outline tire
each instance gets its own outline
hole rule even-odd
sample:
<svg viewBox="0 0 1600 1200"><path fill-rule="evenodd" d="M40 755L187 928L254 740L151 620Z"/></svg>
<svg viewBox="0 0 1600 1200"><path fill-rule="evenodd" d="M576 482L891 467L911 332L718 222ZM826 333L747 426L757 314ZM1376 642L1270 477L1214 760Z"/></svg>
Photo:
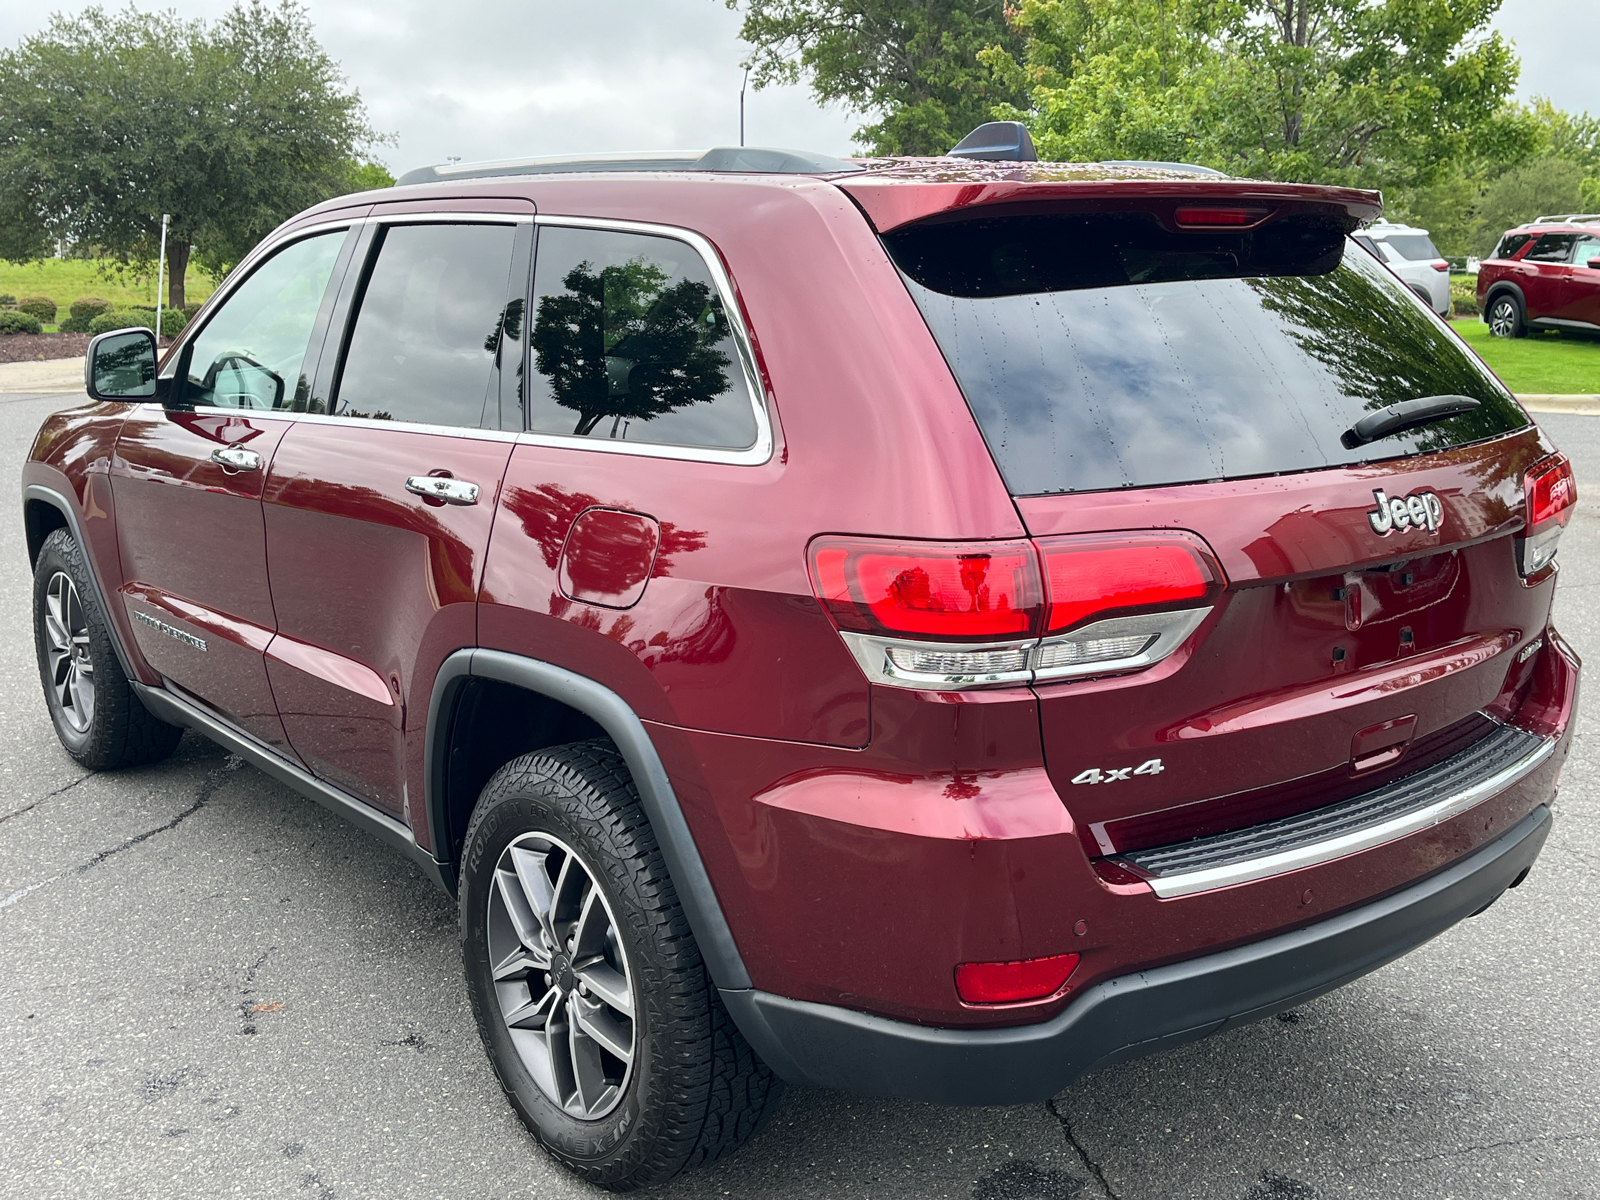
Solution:
<svg viewBox="0 0 1600 1200"><path fill-rule="evenodd" d="M736 1030L708 975L624 762L610 741L596 739L524 755L501 768L485 787L466 832L459 893L464 967L472 1007L491 1065L519 1118L553 1157L589 1182L618 1192L660 1182L733 1152L760 1129L775 1108L782 1086Z"/></svg>
<svg viewBox="0 0 1600 1200"><path fill-rule="evenodd" d="M1485 320L1494 336L1506 338L1518 338L1525 335L1526 328L1521 305L1514 296L1508 293L1501 293L1491 300L1485 315Z"/></svg>
<svg viewBox="0 0 1600 1200"><path fill-rule="evenodd" d="M157 718L147 710L132 689L111 642L107 621L80 547L65 529L56 529L46 537L35 565L33 600L36 652L45 698L57 736L68 753L87 770L100 771L150 764L171 756L184 731Z"/></svg>

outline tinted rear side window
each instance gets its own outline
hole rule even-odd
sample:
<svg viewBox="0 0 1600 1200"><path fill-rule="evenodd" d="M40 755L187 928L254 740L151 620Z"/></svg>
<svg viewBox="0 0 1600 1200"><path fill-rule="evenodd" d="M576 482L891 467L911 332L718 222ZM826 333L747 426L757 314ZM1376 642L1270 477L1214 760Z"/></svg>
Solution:
<svg viewBox="0 0 1600 1200"><path fill-rule="evenodd" d="M1510 259L1525 245L1532 240L1533 235L1522 233L1518 234L1505 234L1491 256L1498 259Z"/></svg>
<svg viewBox="0 0 1600 1200"><path fill-rule="evenodd" d="M342 416L471 427L498 423L495 366L509 293L514 227L488 224L395 225L385 230L358 308L339 382L335 412Z"/></svg>
<svg viewBox="0 0 1600 1200"><path fill-rule="evenodd" d="M757 428L751 395L720 294L700 253L684 240L628 232L544 226L539 233L529 337L533 361L528 404L528 429L541 433L705 448L742 449L755 443Z"/></svg>
<svg viewBox="0 0 1600 1200"><path fill-rule="evenodd" d="M885 239L967 398L1013 494L1098 490L1290 472L1429 452L1497 435L1529 423L1506 391L1379 263L1351 249L1339 229L1307 225L1251 235L1169 234L1145 214L1023 217L916 227ZM1476 411L1351 450L1340 435L1367 413L1402 400L1442 394L1466 395L1482 402Z"/></svg>
<svg viewBox="0 0 1600 1200"><path fill-rule="evenodd" d="M1523 261L1532 262L1550 262L1563 263L1568 261L1577 238L1576 234L1546 234L1541 236L1537 244L1528 252Z"/></svg>

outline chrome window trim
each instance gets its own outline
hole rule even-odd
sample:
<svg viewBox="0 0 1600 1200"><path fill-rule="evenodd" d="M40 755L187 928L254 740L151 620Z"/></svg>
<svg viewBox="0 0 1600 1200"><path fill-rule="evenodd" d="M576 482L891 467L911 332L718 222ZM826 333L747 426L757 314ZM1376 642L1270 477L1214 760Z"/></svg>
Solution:
<svg viewBox="0 0 1600 1200"><path fill-rule="evenodd" d="M1159 898L1170 899L1258 880L1309 867L1391 842L1451 819L1520 781L1543 764L1556 749L1556 740L1547 738L1523 757L1458 792L1412 812L1326 840L1235 863L1145 880Z"/></svg>
<svg viewBox="0 0 1600 1200"><path fill-rule="evenodd" d="M320 223L296 229L275 240L261 244L228 274L205 304L217 306L207 317L204 323L191 328L186 326L166 360L167 369L158 377L165 380L174 380L178 364L189 342L199 335L215 317L216 313L251 275L257 264L300 240L330 232L342 230L347 233L364 225L368 218L356 217Z"/></svg>
<svg viewBox="0 0 1600 1200"><path fill-rule="evenodd" d="M526 214L444 211L427 213L377 214L317 224L296 230L254 253L241 267L273 254L296 240L339 229L349 230L371 225L469 223L554 226L611 231L672 238L695 250L711 275L728 316L757 428L754 445L739 450L639 442L616 442L526 431L486 429L402 421L382 422L383 427L427 434L686 461L760 466L771 460L775 448L767 394L756 366L751 342L731 282L715 249L701 234L681 227L614 219ZM373 428L374 420L289 410L239 409L216 406L196 406L196 412ZM223 284L222 304L248 276L248 271ZM171 369L163 378L172 379L182 352L170 356ZM203 325L187 336L197 336Z"/></svg>

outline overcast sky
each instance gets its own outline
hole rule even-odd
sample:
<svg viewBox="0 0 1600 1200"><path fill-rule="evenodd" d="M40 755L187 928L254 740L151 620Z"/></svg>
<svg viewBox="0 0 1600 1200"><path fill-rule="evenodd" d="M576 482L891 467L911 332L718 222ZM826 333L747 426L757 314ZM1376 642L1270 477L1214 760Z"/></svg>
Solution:
<svg viewBox="0 0 1600 1200"><path fill-rule="evenodd" d="M738 143L739 61L747 50L736 37L739 17L717 0L312 0L308 5L320 39L364 97L373 126L396 137L376 155L397 173L456 155L465 160L576 152L703 148ZM1593 0L1506 0L1495 26L1515 42L1523 63L1521 95L1546 94L1560 107L1600 115L1600 4ZM817 106L803 87L750 92L746 100L747 142L847 154L859 115ZM10 45L43 27L48 12L88 7L73 0L55 5L0 4L0 44ZM229 7L228 0L165 0L140 7L175 7L183 16L214 17Z"/></svg>

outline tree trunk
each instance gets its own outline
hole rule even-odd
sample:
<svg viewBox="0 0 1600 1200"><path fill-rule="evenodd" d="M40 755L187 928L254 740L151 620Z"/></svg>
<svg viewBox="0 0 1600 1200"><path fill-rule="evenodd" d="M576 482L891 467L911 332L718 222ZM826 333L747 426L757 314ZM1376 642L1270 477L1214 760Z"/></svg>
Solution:
<svg viewBox="0 0 1600 1200"><path fill-rule="evenodd" d="M185 276L191 250L190 244L182 238L171 240L170 233L167 248L167 278L168 294L167 307L181 309L185 302Z"/></svg>

